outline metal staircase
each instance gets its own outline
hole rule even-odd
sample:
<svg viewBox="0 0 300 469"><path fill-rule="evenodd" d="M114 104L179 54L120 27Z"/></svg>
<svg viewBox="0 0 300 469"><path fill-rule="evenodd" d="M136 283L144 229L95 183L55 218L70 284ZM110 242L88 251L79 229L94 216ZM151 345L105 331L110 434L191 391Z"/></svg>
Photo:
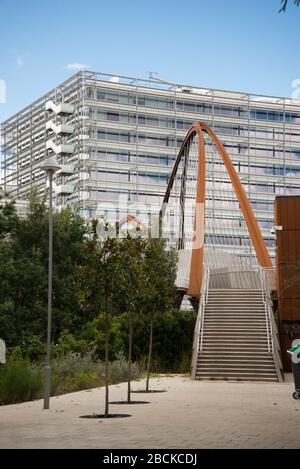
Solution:
<svg viewBox="0 0 300 469"><path fill-rule="evenodd" d="M270 294L263 271L260 271L261 289L248 289L244 288L226 289L209 288L209 271L205 271L197 320L195 329L192 366L192 375L194 379L203 380L233 380L256 381L282 381L282 366L279 351L279 344L276 327L273 316Z"/></svg>

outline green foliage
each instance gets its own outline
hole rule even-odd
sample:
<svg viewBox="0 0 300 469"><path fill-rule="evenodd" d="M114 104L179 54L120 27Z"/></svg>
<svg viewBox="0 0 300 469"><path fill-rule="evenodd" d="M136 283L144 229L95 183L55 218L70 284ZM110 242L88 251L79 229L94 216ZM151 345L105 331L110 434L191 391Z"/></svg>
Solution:
<svg viewBox="0 0 300 469"><path fill-rule="evenodd" d="M90 351L90 348L87 343L83 338L77 338L72 334L67 331L62 331L62 332L56 344L52 345L51 356L59 359L60 358L73 354L84 355Z"/></svg>
<svg viewBox="0 0 300 469"><path fill-rule="evenodd" d="M161 315L175 306L175 296L176 292L175 287L176 270L177 262L177 256L174 249L167 250L165 240L161 239L149 239L145 248L145 258L143 268L143 281L141 287L141 305L146 322L150 323L152 320L156 322L160 319Z"/></svg>
<svg viewBox="0 0 300 469"><path fill-rule="evenodd" d="M117 355L116 360L112 361L109 370L109 379L111 383L115 383L126 380L128 375L128 367L127 360L122 352L119 352ZM136 362L132 364L131 373L131 379L135 379L139 377L139 368Z"/></svg>
<svg viewBox="0 0 300 469"><path fill-rule="evenodd" d="M192 344L196 315L193 310L185 311L173 309L156 318L154 326L153 361L153 370L156 372L190 372ZM149 325L142 316L135 323L134 332L133 355L133 360L138 361L142 369L145 369L147 360L149 335ZM126 314L117 318L120 323L120 332L124 340L124 347L127 351L126 331L127 333L126 322Z"/></svg>
<svg viewBox="0 0 300 469"><path fill-rule="evenodd" d="M29 337L36 336L44 341L46 332L47 310L48 252L48 211L44 200L40 200L33 192L30 201L27 217L21 218L16 214L13 204L8 204L0 209L0 324L1 338L5 340L8 346L24 345ZM86 233L86 229L83 220L68 207L60 212L54 214L54 252L53 275L53 339L57 341L62 331L67 329L71 332L75 332L85 323L78 295L78 268L84 261L83 241Z"/></svg>
<svg viewBox="0 0 300 469"><path fill-rule="evenodd" d="M58 395L64 393L72 392L104 385L104 378L105 366L103 361L95 361L90 354L85 355L81 357L74 354L69 355L53 361L52 380L52 395ZM41 364L32 364L27 360L14 358L10 359L6 365L0 367L0 405L15 403L36 399L42 397L43 391L43 368ZM123 355L119 355L116 360L109 364L109 383L114 384L122 381L126 378L127 372L127 363ZM133 363L132 374L133 378L139 377L139 370L137 365Z"/></svg>
<svg viewBox="0 0 300 469"><path fill-rule="evenodd" d="M19 361L12 360L0 368L0 405L21 402L34 399L38 397L42 389L43 379L42 371L40 367L32 365L27 360Z"/></svg>
<svg viewBox="0 0 300 469"><path fill-rule="evenodd" d="M288 4L288 0L281 0L281 6L279 12L285 12L287 8ZM293 0L294 4L297 6L299 6L300 4L300 0Z"/></svg>
<svg viewBox="0 0 300 469"><path fill-rule="evenodd" d="M157 372L161 371L164 372L189 372L190 368L192 343L196 315L193 310L185 311L174 309L168 311L155 319L154 331L153 369ZM116 360L119 355L120 351L127 356L128 348L128 312L112 317L111 326L110 349L110 360ZM143 370L146 366L146 358L148 351L149 324L146 318L140 315L134 322L133 360L139 362ZM104 359L104 347L103 316L87 324L86 328L83 332L83 336L90 347L90 351L94 357Z"/></svg>
<svg viewBox="0 0 300 469"><path fill-rule="evenodd" d="M192 335L195 319L194 313L175 310L175 298L176 254L174 250L167 250L164 240L127 237L123 240L117 237L100 242L96 235L97 221L93 221L91 233L80 217L68 206L60 212L54 213L53 303L51 356L57 367L53 373L53 389L60 392L102 384L100 361L104 359L106 318L109 326L109 358L112 364L110 379L114 381L121 375L126 378L125 360L118 358L121 353L128 354L128 326L131 321L133 334L133 360L143 365L149 349L149 333L150 323L154 325L153 363L155 371L176 371L188 369L191 351ZM14 204L0 205L0 335L7 343L11 363L7 368L13 370L18 363L24 363L24 370L29 370L29 376L35 377L40 365L45 360L45 351L47 323L48 258L48 210L44 199L40 199L34 191L30 197L28 215L22 218L17 215ZM26 383L26 399L35 396L35 391ZM67 368L61 371L65 363ZM19 376L17 368L14 373Z"/></svg>
<svg viewBox="0 0 300 469"><path fill-rule="evenodd" d="M155 371L165 371L180 372L180 368L184 372L188 372L190 369L193 335L196 317L194 310L185 311L174 309L163 315L160 322L157 326L155 324L154 347L154 363L156 363ZM187 367L187 361L189 362Z"/></svg>
<svg viewBox="0 0 300 469"><path fill-rule="evenodd" d="M0 239L2 239L14 232L17 228L18 226L19 218L17 214L14 202L10 202L3 205L0 205Z"/></svg>
<svg viewBox="0 0 300 469"><path fill-rule="evenodd" d="M37 362L44 358L46 353L46 347L45 343L41 341L40 337L35 335L33 335L25 338L23 343L22 346L23 358L27 359L31 362Z"/></svg>
<svg viewBox="0 0 300 469"><path fill-rule="evenodd" d="M53 365L52 386L52 393L56 395L68 392L78 391L85 389L103 386L105 381L105 362L93 359L91 354L88 354L81 357L71 354L63 358L54 361ZM127 375L127 363L123 356L119 355L116 360L109 362L109 384L115 384L124 381ZM135 363L133 366L133 378L137 378L139 375L139 368Z"/></svg>
<svg viewBox="0 0 300 469"><path fill-rule="evenodd" d="M104 359L105 333L105 317L102 312L97 318L87 323L85 328L83 329L82 336L87 344L89 344L89 350L92 351L95 357L100 359ZM126 341L126 332L124 335L124 327L127 328L120 320L119 316L112 316L110 323L110 359L114 361L120 352L120 351L124 350Z"/></svg>

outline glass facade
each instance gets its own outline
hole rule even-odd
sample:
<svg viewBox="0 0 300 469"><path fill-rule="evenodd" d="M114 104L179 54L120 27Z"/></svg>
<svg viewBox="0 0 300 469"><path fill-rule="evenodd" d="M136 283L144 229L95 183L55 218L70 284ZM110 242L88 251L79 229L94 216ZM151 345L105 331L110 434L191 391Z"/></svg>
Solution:
<svg viewBox="0 0 300 469"><path fill-rule="evenodd" d="M50 151L46 144L51 140L57 145L73 145L73 151L58 153L61 165L71 165L73 169L57 175L56 187L69 189L57 189L56 202L59 207L67 203L75 203L85 218L97 217L103 212L109 215L121 195L123 205L139 202L143 207L133 208L140 216L147 219L150 208L157 212L161 203L176 156L188 129L194 121L203 121L211 127L223 143L241 179L272 255L274 242L270 230L273 224L274 200L276 194L300 194L300 102L284 98L275 98L165 83L154 80L143 80L81 71L2 124L2 160L5 191L14 197L25 198L34 184L42 194L45 188L45 177L39 166ZM220 233L220 229L233 233L235 229L245 230L241 220L236 219L233 212L238 207L230 195L233 191L228 181L222 175L222 162L215 156L214 146L207 142L207 168L208 188L214 187L214 194L212 198L208 189L207 209L213 213L207 219L207 242L222 246L226 242ZM75 111L65 116L45 111L45 106L49 100L57 105L62 102L71 103ZM59 134L48 130L50 120L57 126L70 125L74 127L72 134ZM228 246L241 243L242 236L228 237ZM117 208L117 216L121 215L122 209L119 204Z"/></svg>

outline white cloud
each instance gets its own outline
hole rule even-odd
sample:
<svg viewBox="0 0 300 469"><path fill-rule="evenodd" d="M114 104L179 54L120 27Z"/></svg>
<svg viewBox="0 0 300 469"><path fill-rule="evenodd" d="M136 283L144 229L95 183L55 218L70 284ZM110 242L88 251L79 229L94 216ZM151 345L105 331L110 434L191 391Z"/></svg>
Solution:
<svg viewBox="0 0 300 469"><path fill-rule="evenodd" d="M15 61L17 66L20 67L22 67L24 64L24 57L22 55L18 54L17 55Z"/></svg>
<svg viewBox="0 0 300 469"><path fill-rule="evenodd" d="M68 70L75 70L77 71L89 68L89 65L78 63L68 63L65 68Z"/></svg>

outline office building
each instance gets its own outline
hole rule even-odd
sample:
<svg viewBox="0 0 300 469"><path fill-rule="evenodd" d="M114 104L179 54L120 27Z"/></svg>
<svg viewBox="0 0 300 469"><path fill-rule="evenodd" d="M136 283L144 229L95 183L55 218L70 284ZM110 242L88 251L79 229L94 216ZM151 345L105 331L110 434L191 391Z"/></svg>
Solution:
<svg viewBox="0 0 300 469"><path fill-rule="evenodd" d="M58 209L68 203L76 206L86 220L104 214L109 218L113 210L120 218L128 203L130 210L146 220L148 211L158 212L175 159L187 131L193 122L202 121L208 124L220 138L239 174L272 257L274 257L274 236L269 232L274 224L274 201L276 195L300 194L300 102L289 98L264 96L169 83L153 77L147 80L85 71L80 71L1 124L3 184L6 195L19 199L25 199L34 185L43 194L46 186L45 174L40 168L46 156L55 153L61 166L55 178L55 202ZM207 167L208 193L206 242L219 247L226 246L233 252L246 246L238 241L249 236L242 222L232 208L232 189L219 173L219 164L214 159L214 150L212 145L208 151L209 161Z"/></svg>

